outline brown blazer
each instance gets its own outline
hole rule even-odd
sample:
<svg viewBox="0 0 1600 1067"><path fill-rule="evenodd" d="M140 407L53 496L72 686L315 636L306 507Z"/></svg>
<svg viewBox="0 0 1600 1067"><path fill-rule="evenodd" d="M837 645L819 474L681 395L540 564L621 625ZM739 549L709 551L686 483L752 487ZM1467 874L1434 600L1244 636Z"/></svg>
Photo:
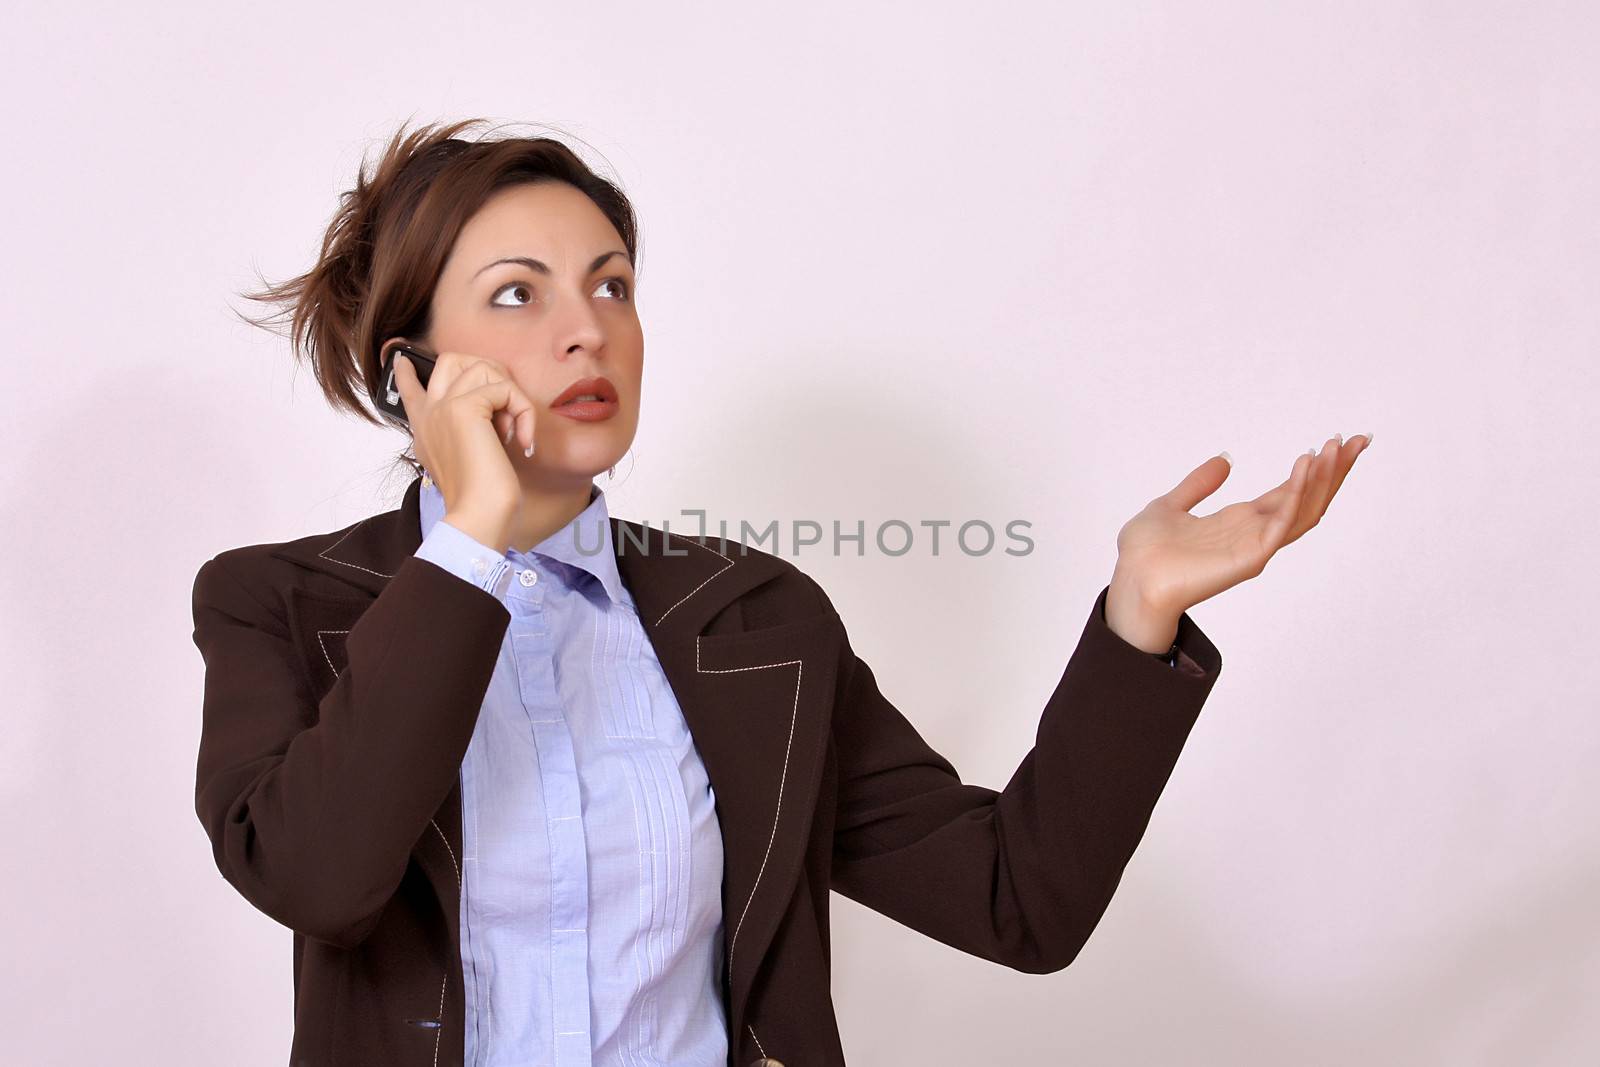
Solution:
<svg viewBox="0 0 1600 1067"><path fill-rule="evenodd" d="M1222 664L1218 651L1186 613L1179 624L1177 669L1124 641L1105 626L1103 587L1038 723L1036 742L1002 791L965 783L879 690L872 669L852 651L843 623L820 586L786 559L733 542L669 533L611 516L618 567L691 731L715 793L725 856L723 893L729 1067L834 1067L845 1063L830 997L830 889L955 948L1025 973L1055 972L1074 960L1106 909ZM222 874L253 906L294 931L294 1066L462 1065L464 1006L459 934L460 768L511 616L496 597L414 554L420 543L418 477L398 507L333 532L225 550L201 566L193 588L194 639L206 663L195 803Z"/></svg>

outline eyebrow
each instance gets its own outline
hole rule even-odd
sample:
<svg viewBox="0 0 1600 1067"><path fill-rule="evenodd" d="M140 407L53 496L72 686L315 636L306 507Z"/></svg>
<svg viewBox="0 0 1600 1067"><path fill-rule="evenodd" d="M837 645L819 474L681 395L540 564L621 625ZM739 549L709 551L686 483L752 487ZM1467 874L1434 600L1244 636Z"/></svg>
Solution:
<svg viewBox="0 0 1600 1067"><path fill-rule="evenodd" d="M549 267L543 262L533 258L524 256L513 256L500 258L487 264L474 273L474 277L495 266L508 263L520 264L547 276L552 273ZM590 265L587 273L593 273L601 267L611 257L621 255L626 257L626 253L619 250L613 250L604 253L597 257Z"/></svg>

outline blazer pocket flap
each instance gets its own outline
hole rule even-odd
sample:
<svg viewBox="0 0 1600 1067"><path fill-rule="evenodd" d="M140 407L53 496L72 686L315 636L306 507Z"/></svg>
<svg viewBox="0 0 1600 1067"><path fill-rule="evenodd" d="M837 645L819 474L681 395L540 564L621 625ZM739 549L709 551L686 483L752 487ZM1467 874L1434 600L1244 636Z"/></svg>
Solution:
<svg viewBox="0 0 1600 1067"><path fill-rule="evenodd" d="M347 664L347 638L350 631L375 598L367 596L349 596L311 592L296 588L290 590L288 615L292 642L297 650L307 683L318 702L332 688Z"/></svg>
<svg viewBox="0 0 1600 1067"><path fill-rule="evenodd" d="M694 639L703 651L737 655L754 650L768 651L802 647L809 649L811 643L826 635L832 637L843 629L842 621L835 610L829 609L810 615L776 624L746 629L702 633Z"/></svg>

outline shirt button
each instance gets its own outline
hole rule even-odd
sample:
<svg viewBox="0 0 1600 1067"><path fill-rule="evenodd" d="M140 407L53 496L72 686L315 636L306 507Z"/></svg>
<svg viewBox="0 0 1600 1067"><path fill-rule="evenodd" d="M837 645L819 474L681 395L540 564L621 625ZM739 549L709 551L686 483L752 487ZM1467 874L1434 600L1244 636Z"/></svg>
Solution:
<svg viewBox="0 0 1600 1067"><path fill-rule="evenodd" d="M537 573L531 569L526 569L520 572L519 577L521 584L525 587L533 586L537 580Z"/></svg>

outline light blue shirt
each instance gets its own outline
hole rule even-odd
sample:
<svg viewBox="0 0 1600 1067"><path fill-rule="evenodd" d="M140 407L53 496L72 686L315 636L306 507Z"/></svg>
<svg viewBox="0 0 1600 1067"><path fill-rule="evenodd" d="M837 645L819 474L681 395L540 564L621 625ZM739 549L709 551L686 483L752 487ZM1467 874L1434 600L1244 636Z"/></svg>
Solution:
<svg viewBox="0 0 1600 1067"><path fill-rule="evenodd" d="M577 519L527 552L492 550L443 519L444 497L427 477L420 491L421 556L498 597L512 615L461 771L463 849L460 929L466 1005L465 1062L469 1067L670 1067L723 1067L728 1053L721 946L723 852L713 793L682 714L616 567L603 491L593 485L589 506Z"/></svg>

